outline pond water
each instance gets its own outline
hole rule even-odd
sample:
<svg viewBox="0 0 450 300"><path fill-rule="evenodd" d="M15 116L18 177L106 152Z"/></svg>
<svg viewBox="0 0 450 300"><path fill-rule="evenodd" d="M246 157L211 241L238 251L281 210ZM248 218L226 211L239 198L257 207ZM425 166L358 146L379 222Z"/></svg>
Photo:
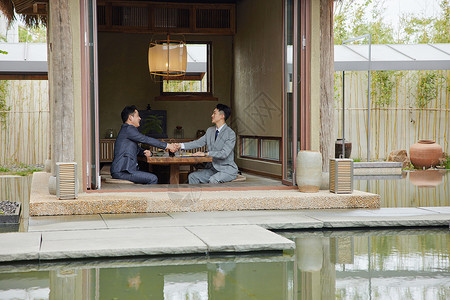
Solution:
<svg viewBox="0 0 450 300"><path fill-rule="evenodd" d="M296 242L296 252L230 256L152 258L88 261L68 261L61 263L43 263L31 265L10 265L0 264L0 299L283 299L450 299L449 229L442 229L404 230L339 231L287 232L279 233Z"/></svg>
<svg viewBox="0 0 450 300"><path fill-rule="evenodd" d="M402 175L394 176L379 176L365 177L368 179L358 179L354 180L354 189L379 194L381 197L381 207L425 207L450 206L450 171L446 170L427 170L425 171L405 171ZM355 178L362 178L362 176Z"/></svg>

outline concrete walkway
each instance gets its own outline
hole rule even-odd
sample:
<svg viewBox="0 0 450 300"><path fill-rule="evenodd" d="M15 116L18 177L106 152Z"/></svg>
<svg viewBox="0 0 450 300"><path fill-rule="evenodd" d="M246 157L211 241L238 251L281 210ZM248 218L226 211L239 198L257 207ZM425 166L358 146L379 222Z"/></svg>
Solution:
<svg viewBox="0 0 450 300"><path fill-rule="evenodd" d="M56 216L34 217L24 221L28 223L28 232L0 234L0 262L28 260L51 260L73 258L191 254L195 253L202 254L222 252L243 252L293 249L295 246L293 242L271 231L275 229L316 229L370 227L419 226L448 226L450 222L450 207L422 207L418 208L345 209L333 210L257 211L189 212L163 213L115 214L102 214L83 216Z"/></svg>

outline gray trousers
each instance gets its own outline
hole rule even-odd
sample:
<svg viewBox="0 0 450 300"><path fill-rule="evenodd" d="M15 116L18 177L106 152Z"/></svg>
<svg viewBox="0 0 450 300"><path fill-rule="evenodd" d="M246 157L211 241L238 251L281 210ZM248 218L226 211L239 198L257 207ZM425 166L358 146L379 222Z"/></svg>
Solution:
<svg viewBox="0 0 450 300"><path fill-rule="evenodd" d="M227 173L221 172L218 171L213 168L210 168L206 169L202 169L198 171L189 174L188 178L189 182L189 184L210 183L219 183L228 182L234 180L236 177L236 175L231 175Z"/></svg>

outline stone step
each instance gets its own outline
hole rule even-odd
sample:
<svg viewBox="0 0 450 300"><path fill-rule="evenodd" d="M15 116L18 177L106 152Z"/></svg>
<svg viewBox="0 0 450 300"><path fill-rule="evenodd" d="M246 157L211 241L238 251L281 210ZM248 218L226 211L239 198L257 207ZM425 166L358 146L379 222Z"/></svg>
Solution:
<svg viewBox="0 0 450 300"><path fill-rule="evenodd" d="M360 175L402 175L402 162L354 162L354 168L353 173L355 176Z"/></svg>

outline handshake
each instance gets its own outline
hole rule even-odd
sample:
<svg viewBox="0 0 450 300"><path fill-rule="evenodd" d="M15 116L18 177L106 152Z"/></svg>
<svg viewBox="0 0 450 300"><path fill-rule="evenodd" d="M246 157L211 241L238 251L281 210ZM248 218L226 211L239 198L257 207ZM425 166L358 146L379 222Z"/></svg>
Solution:
<svg viewBox="0 0 450 300"><path fill-rule="evenodd" d="M173 153L174 153L181 149L181 144L177 143L168 143L166 149Z"/></svg>
<svg viewBox="0 0 450 300"><path fill-rule="evenodd" d="M173 153L174 153L180 150L181 148L181 144L179 143L168 143L166 149ZM209 153L201 152L197 152L192 155L194 156L207 156L208 154Z"/></svg>

